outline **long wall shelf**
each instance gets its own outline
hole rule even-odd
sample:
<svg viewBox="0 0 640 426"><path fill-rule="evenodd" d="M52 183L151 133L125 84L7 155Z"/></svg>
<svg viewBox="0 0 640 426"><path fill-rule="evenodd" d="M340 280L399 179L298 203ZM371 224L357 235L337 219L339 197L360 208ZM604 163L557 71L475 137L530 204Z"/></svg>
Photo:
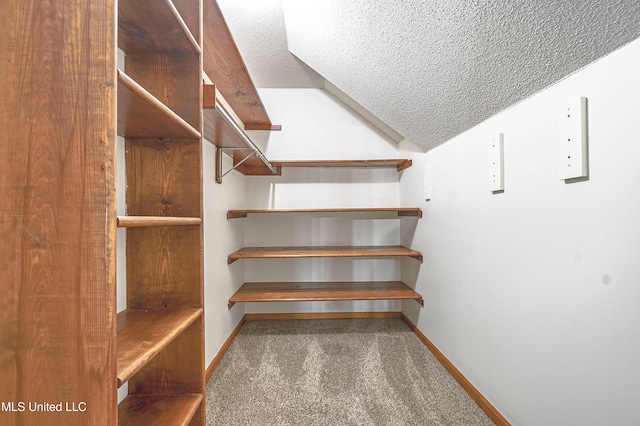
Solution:
<svg viewBox="0 0 640 426"><path fill-rule="evenodd" d="M248 214L297 213L395 213L399 216L406 217L413 217L422 218L422 210L419 208L327 208L325 209L265 209L243 210L229 210L227 213L227 219L245 218Z"/></svg>
<svg viewBox="0 0 640 426"><path fill-rule="evenodd" d="M410 299L415 300L423 306L424 302L420 295L401 281L369 281L365 282L246 282L229 300L229 310L235 303L248 302L287 302L332 301L375 300L387 300Z"/></svg>
<svg viewBox="0 0 640 426"><path fill-rule="evenodd" d="M228 265L240 259L261 259L278 258L282 259L291 258L311 258L334 257L392 257L405 256L413 258L422 262L423 258L421 253L403 246L303 246L299 247L245 247L233 253L228 256Z"/></svg>

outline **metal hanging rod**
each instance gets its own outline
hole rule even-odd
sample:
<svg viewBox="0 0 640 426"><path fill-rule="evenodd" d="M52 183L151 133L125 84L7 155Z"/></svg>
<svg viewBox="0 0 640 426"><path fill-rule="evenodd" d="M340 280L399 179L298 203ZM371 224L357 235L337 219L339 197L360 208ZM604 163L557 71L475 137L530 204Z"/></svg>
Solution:
<svg viewBox="0 0 640 426"><path fill-rule="evenodd" d="M229 115L222 105L217 102L217 99L215 103L215 108L229 125L231 126L238 135L247 145L253 152L243 159L242 163L252 155L254 155L262 161L270 170L274 174L278 173L276 167L271 164L259 149L249 138L246 134ZM231 150L240 150L245 148L225 148ZM241 164L239 163L234 166L232 170Z"/></svg>

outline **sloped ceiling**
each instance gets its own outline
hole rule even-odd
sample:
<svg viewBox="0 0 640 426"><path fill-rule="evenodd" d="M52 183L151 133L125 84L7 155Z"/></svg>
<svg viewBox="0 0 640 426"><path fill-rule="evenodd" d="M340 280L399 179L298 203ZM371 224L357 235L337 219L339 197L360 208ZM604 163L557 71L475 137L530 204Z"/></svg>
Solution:
<svg viewBox="0 0 640 426"><path fill-rule="evenodd" d="M394 130L426 151L434 147L640 36L640 0L573 0L537 1L500 0L492 1L464 0L323 0L311 1L289 0L218 0L247 65L258 87L322 87L324 78L329 82L327 86L341 91Z"/></svg>

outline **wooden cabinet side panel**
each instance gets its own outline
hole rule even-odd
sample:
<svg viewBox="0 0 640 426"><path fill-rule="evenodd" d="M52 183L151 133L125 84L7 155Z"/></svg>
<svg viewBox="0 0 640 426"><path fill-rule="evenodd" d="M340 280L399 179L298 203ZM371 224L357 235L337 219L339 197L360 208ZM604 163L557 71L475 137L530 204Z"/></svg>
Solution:
<svg viewBox="0 0 640 426"><path fill-rule="evenodd" d="M0 82L0 262L2 293L0 300L0 348L0 394L4 403L12 403L15 411L0 411L0 424L79 425L116 423L115 357L115 152L115 8L113 0L72 0L61 2L33 0L3 0L0 4L0 63L2 67ZM61 412L29 409L29 402L60 404Z"/></svg>

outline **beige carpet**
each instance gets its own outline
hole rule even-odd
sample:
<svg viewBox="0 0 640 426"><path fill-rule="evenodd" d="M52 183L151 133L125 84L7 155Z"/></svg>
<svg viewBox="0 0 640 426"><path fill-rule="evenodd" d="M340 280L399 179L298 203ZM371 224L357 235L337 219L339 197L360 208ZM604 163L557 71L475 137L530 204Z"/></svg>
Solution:
<svg viewBox="0 0 640 426"><path fill-rule="evenodd" d="M401 319L354 319L345 320L248 321L243 327L209 381L206 392L208 425L493 425L490 420L440 364Z"/></svg>

